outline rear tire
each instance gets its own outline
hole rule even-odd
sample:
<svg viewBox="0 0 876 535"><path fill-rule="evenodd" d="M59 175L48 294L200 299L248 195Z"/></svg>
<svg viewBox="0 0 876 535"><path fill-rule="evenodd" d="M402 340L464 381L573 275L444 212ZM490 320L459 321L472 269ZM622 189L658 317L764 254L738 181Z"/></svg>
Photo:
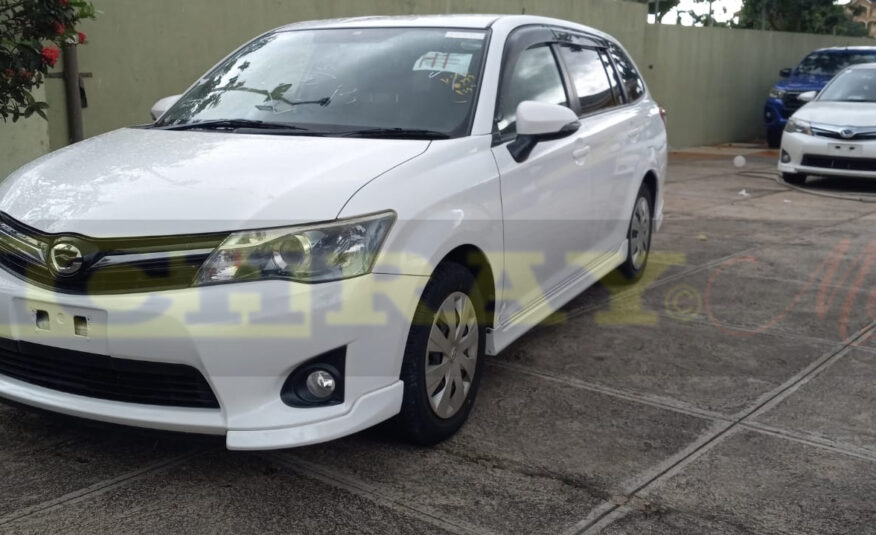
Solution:
<svg viewBox="0 0 876 535"><path fill-rule="evenodd" d="M454 262L444 262L434 271L422 295L413 319L402 364L401 377L404 383L404 396L401 410L395 421L395 427L406 440L421 445L434 445L454 435L466 421L474 403L482 374L486 338L485 317L485 304L474 277L468 269Z"/></svg>
<svg viewBox="0 0 876 535"><path fill-rule="evenodd" d="M804 174L792 173L783 173L782 175L785 182L791 185L800 186L804 185L808 176Z"/></svg>
<svg viewBox="0 0 876 535"><path fill-rule="evenodd" d="M768 129L766 134L768 147L772 149L777 149L781 147L782 136L784 131L780 129Z"/></svg>
<svg viewBox="0 0 876 535"><path fill-rule="evenodd" d="M628 253L626 261L620 266L619 270L628 281L636 281L641 277L647 267L653 231L653 218L654 194L647 185L643 183L637 195L628 232Z"/></svg>

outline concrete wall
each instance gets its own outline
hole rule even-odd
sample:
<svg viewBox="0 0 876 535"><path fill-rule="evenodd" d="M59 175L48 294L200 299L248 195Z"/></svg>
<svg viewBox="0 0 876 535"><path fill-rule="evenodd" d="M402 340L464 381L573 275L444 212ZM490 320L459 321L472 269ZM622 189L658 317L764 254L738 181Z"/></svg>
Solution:
<svg viewBox="0 0 876 535"><path fill-rule="evenodd" d="M668 110L671 145L677 148L753 139L764 135L762 124L763 105L769 90L779 78L778 71L785 67L794 67L810 51L821 47L855 45L874 45L872 38L856 39L839 37L717 28L694 28L664 25L649 25L645 34L645 55L638 61L654 97Z"/></svg>
<svg viewBox="0 0 876 535"><path fill-rule="evenodd" d="M653 93L669 112L671 146L678 148L711 143L749 140L762 135L761 118L763 101L780 68L794 66L807 52L822 46L874 43L870 40L739 30L646 25L645 4L611 0L246 0L94 0L101 14L98 20L82 26L92 42L80 49L81 71L93 74L85 83L90 107L84 111L86 134L90 136L124 126L149 121L148 111L159 98L180 92L228 52L259 33L294 21L373 14L413 14L469 12L540 14L577 21L605 30L619 38L638 62ZM67 144L62 80L50 80L45 90L50 104L49 140L52 150ZM0 151L30 157L33 153L12 148L39 129L29 124L24 127L0 127ZM0 168L12 166L13 159L5 159ZM28 148L40 146L26 141Z"/></svg>
<svg viewBox="0 0 876 535"><path fill-rule="evenodd" d="M9 122L5 123L0 120L0 180L22 165L48 152L49 148L49 125L45 120L34 115L29 119L22 119L15 123ZM36 91L34 95L38 100L45 100L45 86Z"/></svg>

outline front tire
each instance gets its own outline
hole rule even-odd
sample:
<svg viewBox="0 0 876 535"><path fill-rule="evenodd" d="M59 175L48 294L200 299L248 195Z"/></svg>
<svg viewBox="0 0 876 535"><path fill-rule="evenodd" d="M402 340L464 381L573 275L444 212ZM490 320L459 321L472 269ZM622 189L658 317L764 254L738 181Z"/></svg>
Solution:
<svg viewBox="0 0 876 535"><path fill-rule="evenodd" d="M652 214L654 205L653 192L643 183L637 195L628 232L628 251L627 260L619 268L620 272L630 281L637 281L645 271L650 253L651 240L653 231L653 218Z"/></svg>
<svg viewBox="0 0 876 535"><path fill-rule="evenodd" d="M808 175L803 174L793 173L783 173L782 176L784 181L789 184L797 186L801 186L805 184Z"/></svg>
<svg viewBox="0 0 876 535"><path fill-rule="evenodd" d="M466 421L474 403L481 378L486 335L485 322L485 304L472 273L457 263L447 262L440 265L433 274L422 295L413 319L402 364L401 378L404 383L404 396L401 411L396 420L396 427L407 440L420 445L434 445L454 435Z"/></svg>

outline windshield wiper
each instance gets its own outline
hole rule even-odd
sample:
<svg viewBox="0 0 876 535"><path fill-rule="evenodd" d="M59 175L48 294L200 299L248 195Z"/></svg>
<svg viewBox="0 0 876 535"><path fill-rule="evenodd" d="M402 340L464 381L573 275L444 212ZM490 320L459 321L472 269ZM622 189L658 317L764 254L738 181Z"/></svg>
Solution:
<svg viewBox="0 0 876 535"><path fill-rule="evenodd" d="M450 139L449 135L445 133L437 131L422 129L390 128L373 128L335 134L340 137L369 137L409 139Z"/></svg>
<svg viewBox="0 0 876 535"><path fill-rule="evenodd" d="M165 126L155 127L156 129L177 131L198 129L209 130L221 130L225 129L230 130L244 129L253 130L268 130L276 132L284 132L293 131L308 132L306 128L301 127L285 123L277 123L257 120L239 119L222 119L216 120L195 122Z"/></svg>

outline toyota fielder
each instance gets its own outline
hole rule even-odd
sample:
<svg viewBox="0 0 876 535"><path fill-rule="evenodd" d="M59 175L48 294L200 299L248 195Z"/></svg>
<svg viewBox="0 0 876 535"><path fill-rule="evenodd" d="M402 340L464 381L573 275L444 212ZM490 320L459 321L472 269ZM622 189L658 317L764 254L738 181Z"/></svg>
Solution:
<svg viewBox="0 0 876 535"><path fill-rule="evenodd" d="M779 169L787 183L800 185L804 183L809 175L836 176L849 176L867 178L876 178L876 64L871 63L851 67L841 73L829 83L821 93L811 92L800 95L800 99L808 103L795 113L788 122L782 141Z"/></svg>
<svg viewBox="0 0 876 535"><path fill-rule="evenodd" d="M662 115L622 45L604 33L566 21L527 16L440 16L354 19L291 25L259 36L224 59L183 94L157 103L154 124L111 132L53 153L20 169L0 185L0 396L39 408L119 424L224 436L230 449L271 449L310 444L337 438L390 419L410 440L429 445L452 435L470 415L487 355L493 355L615 268L634 280L645 270L652 234L661 222L667 147Z"/></svg>

